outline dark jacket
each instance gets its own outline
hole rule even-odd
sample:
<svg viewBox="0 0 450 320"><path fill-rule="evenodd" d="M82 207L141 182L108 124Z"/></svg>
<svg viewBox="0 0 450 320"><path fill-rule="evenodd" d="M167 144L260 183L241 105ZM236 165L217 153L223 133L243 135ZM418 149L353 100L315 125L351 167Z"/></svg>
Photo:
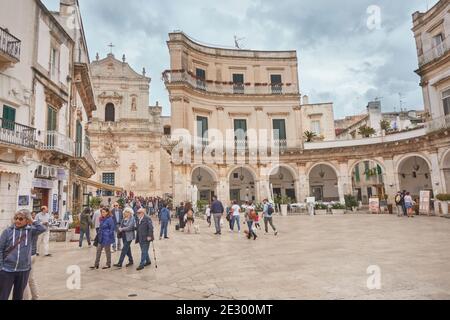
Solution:
<svg viewBox="0 0 450 320"><path fill-rule="evenodd" d="M136 237L136 243L143 243L148 242L147 238L149 237L153 240L154 239L153 232L153 225L151 219L146 215L145 214L140 222L139 217L136 221L136 228L137 232Z"/></svg>
<svg viewBox="0 0 450 320"><path fill-rule="evenodd" d="M129 241L131 241L135 239L135 235L136 223L135 219L132 215L128 220L123 219L121 225L123 237L121 238L128 242Z"/></svg>
<svg viewBox="0 0 450 320"><path fill-rule="evenodd" d="M211 213L214 214L224 213L224 208L222 204L219 200L217 200L213 202L211 206Z"/></svg>
<svg viewBox="0 0 450 320"><path fill-rule="evenodd" d="M113 244L115 241L114 236L115 226L114 221L112 217L108 217L106 218L101 218L100 220L100 224L98 241L100 245L105 246Z"/></svg>
<svg viewBox="0 0 450 320"><path fill-rule="evenodd" d="M0 271L2 270L8 272L18 272L29 271L31 268L31 258L34 244L37 244L37 237L41 234L47 231L47 228L38 222L34 222L31 226L27 226L23 228L18 229L13 225L4 230L0 238ZM5 252L19 242L21 243L7 256Z"/></svg>
<svg viewBox="0 0 450 320"><path fill-rule="evenodd" d="M90 214L81 213L80 218L80 230L83 230L85 233L89 228L93 227L93 224L92 219L90 216Z"/></svg>

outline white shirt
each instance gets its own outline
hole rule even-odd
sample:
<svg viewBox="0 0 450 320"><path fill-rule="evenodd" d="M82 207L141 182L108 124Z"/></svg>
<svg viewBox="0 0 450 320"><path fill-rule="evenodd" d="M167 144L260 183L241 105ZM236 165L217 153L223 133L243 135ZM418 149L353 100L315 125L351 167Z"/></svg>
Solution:
<svg viewBox="0 0 450 320"><path fill-rule="evenodd" d="M98 208L98 210L94 212L93 218L94 222L94 225L96 229L100 227L100 220L101 212Z"/></svg>
<svg viewBox="0 0 450 320"><path fill-rule="evenodd" d="M207 217L211 216L211 209L208 207L205 212L205 213Z"/></svg>
<svg viewBox="0 0 450 320"><path fill-rule="evenodd" d="M237 205L233 205L232 208L233 212L233 216L239 216L240 214L240 209L241 209L239 205L235 204Z"/></svg>
<svg viewBox="0 0 450 320"><path fill-rule="evenodd" d="M50 219L50 215L49 213L45 213L41 212L36 215L36 221L40 222L41 223L48 223Z"/></svg>

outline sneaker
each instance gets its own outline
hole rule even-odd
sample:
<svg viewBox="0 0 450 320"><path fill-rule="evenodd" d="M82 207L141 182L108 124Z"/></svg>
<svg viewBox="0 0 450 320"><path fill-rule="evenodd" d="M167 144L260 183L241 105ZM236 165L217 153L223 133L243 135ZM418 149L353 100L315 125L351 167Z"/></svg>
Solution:
<svg viewBox="0 0 450 320"><path fill-rule="evenodd" d="M51 254L47 254L47 255L44 256L46 257L51 257L52 255Z"/></svg>
<svg viewBox="0 0 450 320"><path fill-rule="evenodd" d="M144 269L144 266L140 266L135 270L140 271Z"/></svg>
<svg viewBox="0 0 450 320"><path fill-rule="evenodd" d="M169 237L165 237L164 239L169 239Z"/></svg>
<svg viewBox="0 0 450 320"><path fill-rule="evenodd" d="M118 268L122 268L122 265L120 264L114 264L113 266Z"/></svg>
<svg viewBox="0 0 450 320"><path fill-rule="evenodd" d="M103 270L109 269L112 267L110 266L106 266L101 269Z"/></svg>
<svg viewBox="0 0 450 320"><path fill-rule="evenodd" d="M278 235L278 231L275 231L274 235L277 236Z"/></svg>
<svg viewBox="0 0 450 320"><path fill-rule="evenodd" d="M91 266L90 269L94 270L95 269L99 269L99 266Z"/></svg>
<svg viewBox="0 0 450 320"><path fill-rule="evenodd" d="M143 266L146 267L151 265L151 262L147 263Z"/></svg>
<svg viewBox="0 0 450 320"><path fill-rule="evenodd" d="M133 266L134 263L132 262L130 262L127 264L126 265L127 268L131 266Z"/></svg>

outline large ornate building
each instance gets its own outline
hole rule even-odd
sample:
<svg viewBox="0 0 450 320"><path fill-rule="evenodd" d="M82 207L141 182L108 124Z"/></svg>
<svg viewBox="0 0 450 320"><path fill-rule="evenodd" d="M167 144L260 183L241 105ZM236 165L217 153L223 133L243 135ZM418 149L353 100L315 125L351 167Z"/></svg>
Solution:
<svg viewBox="0 0 450 320"><path fill-rule="evenodd" d="M435 195L449 190L448 170L450 166L448 121L442 121L443 112L439 111L425 125L413 130L400 131L387 136L344 140L335 140L332 104L309 104L307 97L301 98L298 77L296 52L256 51L207 47L194 41L181 32L169 34L168 46L171 59L171 69L164 72L163 77L169 92L172 110L172 137L164 144L172 156L173 164L174 197L176 202L198 198L208 200L215 194L227 203L231 200L253 200L258 202L276 195L286 196L297 202L304 202L308 196L313 196L319 201L344 201L345 194L353 194L365 205L371 197L387 198L392 204L396 191L407 189L417 198L421 190L430 190ZM322 136L319 142L305 139L304 131L312 131ZM255 152L251 145L254 141L267 146L266 153ZM437 100L438 105L427 109L442 109L446 101ZM221 138L225 143L216 145ZM448 72L448 65L442 72Z"/></svg>
<svg viewBox="0 0 450 320"><path fill-rule="evenodd" d="M115 185L135 194L145 196L161 196L170 192L171 174L169 157L160 147L163 130L161 115L162 108L158 106L149 106L149 91L151 79L145 76L145 70L141 73L135 72L125 60L125 55L121 61L116 59L113 54L108 54L107 58L101 59L97 58L91 65L93 86L97 107L89 127L92 151L98 165L97 173L93 179L100 183ZM107 193L103 195L114 195Z"/></svg>

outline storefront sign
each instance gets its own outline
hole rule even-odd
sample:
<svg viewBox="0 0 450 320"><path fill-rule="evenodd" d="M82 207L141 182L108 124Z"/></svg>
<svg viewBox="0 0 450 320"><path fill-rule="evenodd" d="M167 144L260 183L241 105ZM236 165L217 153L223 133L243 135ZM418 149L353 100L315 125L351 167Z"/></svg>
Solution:
<svg viewBox="0 0 450 320"><path fill-rule="evenodd" d="M380 211L380 203L379 198L370 198L369 203L369 208L371 213L377 213L377 215Z"/></svg>
<svg viewBox="0 0 450 320"><path fill-rule="evenodd" d="M35 178L32 183L32 185L34 188L51 189L53 188L54 184L52 180L48 180L44 179Z"/></svg>
<svg viewBox="0 0 450 320"><path fill-rule="evenodd" d="M429 191L420 191L420 205L419 210L420 214L425 214L429 215L430 213L430 202L431 192Z"/></svg>

